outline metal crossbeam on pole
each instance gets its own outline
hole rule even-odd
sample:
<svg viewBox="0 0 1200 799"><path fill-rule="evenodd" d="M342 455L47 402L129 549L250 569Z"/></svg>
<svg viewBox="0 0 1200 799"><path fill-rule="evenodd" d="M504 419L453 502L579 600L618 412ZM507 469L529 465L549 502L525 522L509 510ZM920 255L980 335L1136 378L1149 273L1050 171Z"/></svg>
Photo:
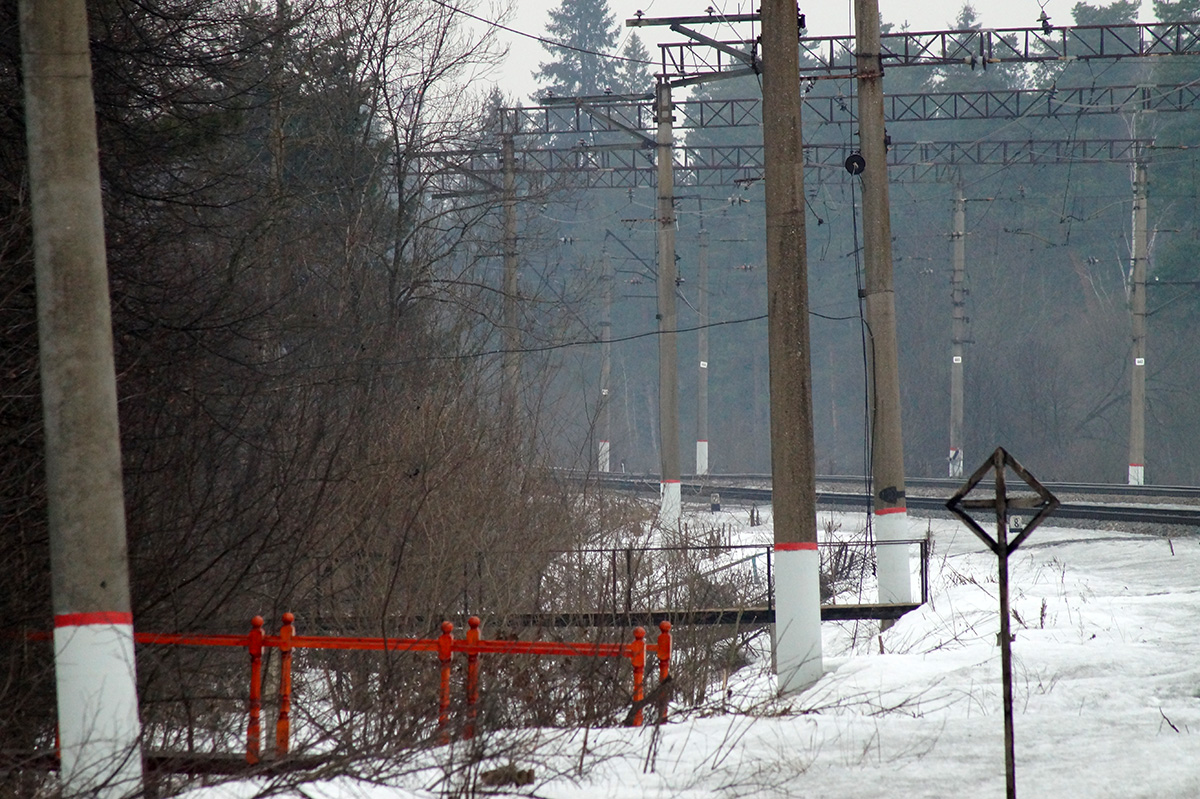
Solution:
<svg viewBox="0 0 1200 799"><path fill-rule="evenodd" d="M888 123L996 119L1032 118L1127 113L1138 111L1181 112L1200 107L1200 85L1190 83L1179 85L1090 86L1071 88L1058 87L1029 89L956 91L887 94L884 98L885 118ZM544 105L500 110L502 132L517 135L582 135L587 133L653 130L653 101L648 96L611 96L547 99ZM762 125L760 98L732 99L692 99L675 102L675 130L726 128L757 128ZM815 96L811 93L804 98L804 113L808 120L826 124L851 124L857 121L857 99L849 96Z"/></svg>
<svg viewBox="0 0 1200 799"><path fill-rule="evenodd" d="M1200 54L1200 20L1106 25L1056 27L1048 33L1041 28L980 29L890 33L880 36L879 62L881 67L959 65L981 69L994 64L1127 59L1154 56ZM661 77L671 82L719 73L741 65L741 61L696 41L660 44ZM856 71L854 35L801 38L801 77L852 77ZM728 48L747 50L755 45L754 40L723 41Z"/></svg>
<svg viewBox="0 0 1200 799"><path fill-rule="evenodd" d="M1141 154L1148 158L1154 151L1168 149L1147 139L1078 139L1069 141L1041 140L957 142L953 141L893 142L887 153L889 179L893 182L943 181L953 177L953 171L964 165L1036 165L1058 163L1135 163ZM656 186L657 163L651 154L639 147L608 146L553 149L522 149L515 153L517 175L556 176L563 188L632 188ZM743 185L763 179L763 145L690 146L677 144L673 147L676 185L690 187ZM426 173L442 194L471 193L497 186L503 177L503 162L499 150L430 152L424 155ZM811 144L804 147L806 172L819 182L848 179L842 165L848 150L840 144Z"/></svg>

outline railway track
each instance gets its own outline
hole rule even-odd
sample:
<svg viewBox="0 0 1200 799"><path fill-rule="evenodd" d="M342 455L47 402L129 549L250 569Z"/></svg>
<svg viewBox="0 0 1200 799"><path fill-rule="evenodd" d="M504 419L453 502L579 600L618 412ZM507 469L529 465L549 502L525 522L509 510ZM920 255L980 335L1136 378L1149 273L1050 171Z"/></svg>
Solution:
<svg viewBox="0 0 1200 799"><path fill-rule="evenodd" d="M1055 520L1144 525L1168 525L1200 528L1200 488L1179 486L1138 486L1074 483L1047 483L1046 487L1059 498L1062 503L1052 516ZM708 501L712 494L718 494L723 502L733 501L766 504L771 502L770 475L714 475L702 480L685 480L680 484L684 501ZM944 503L964 482L948 478L915 478L906 481L906 505L911 515L938 516L948 513ZM817 503L820 508L868 511L871 497L864 489L866 478L850 476L824 476L817 479ZM659 492L657 477L641 475L602 476L601 481L618 489L636 492ZM979 488L986 491L991 485L984 482ZM858 487L858 491L844 489Z"/></svg>
<svg viewBox="0 0 1200 799"><path fill-rule="evenodd" d="M1196 504L1200 510L1200 487L1180 486L1108 484L1056 482L1045 484L1048 489L1061 499L1067 497L1101 497L1116 498L1120 501L1148 504L1163 503ZM906 488L910 491L935 492L948 497L965 482L965 478L906 478ZM848 486L861 488L865 486L865 478L858 476L825 476L818 478L820 484L828 486ZM991 481L984 481L981 485L991 488Z"/></svg>

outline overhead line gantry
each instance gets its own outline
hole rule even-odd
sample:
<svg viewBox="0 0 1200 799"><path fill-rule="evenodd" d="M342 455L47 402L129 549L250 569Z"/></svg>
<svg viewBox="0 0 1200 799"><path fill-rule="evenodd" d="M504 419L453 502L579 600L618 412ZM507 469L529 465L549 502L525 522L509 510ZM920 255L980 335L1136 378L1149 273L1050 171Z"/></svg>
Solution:
<svg viewBox="0 0 1200 799"><path fill-rule="evenodd" d="M1200 48L1200 21L1163 22L1076 26L1003 28L888 33L879 36L880 49L878 61L879 67L962 65L985 70L989 65L1127 59L1195 54ZM718 47L699 41L660 44L660 76L676 86L720 75L753 74L759 45L756 39L720 41ZM853 77L856 72L855 36L800 37L801 77L816 79ZM628 25L650 24L629 20Z"/></svg>
<svg viewBox="0 0 1200 799"><path fill-rule="evenodd" d="M1181 149L1155 145L1151 139L1111 139L939 141L893 142L888 153L889 176L895 182L946 181L963 165L1005 166L1059 163L1130 163L1155 151ZM656 178L656 160L652 154L628 145L516 150L516 172L562 176L564 188L628 188L654 187ZM762 145L674 146L675 185L689 187L746 185L763 179L763 149ZM442 151L436 155L444 164L444 176L450 180L440 186L444 195L477 193L481 188L470 180L489 186L506 171L500 150ZM804 147L806 170L824 179L848 180L843 161L848 148L840 144L811 144Z"/></svg>
<svg viewBox="0 0 1200 799"><path fill-rule="evenodd" d="M1038 118L1139 112L1177 112L1191 110L1200 105L1200 83L1174 85L1144 84L1126 86L952 91L885 94L885 118L889 123L964 120ZM639 135L654 128L653 104L651 95L603 95L591 97L563 98L546 97L540 106L500 109L502 133L520 135L583 135L607 132L623 132ZM756 128L761 125L761 101L758 97L734 99L689 99L675 102L675 129L688 130L737 127ZM818 96L810 94L804 97L804 113L822 124L856 124L856 99L851 96ZM652 147L648 136L641 139Z"/></svg>

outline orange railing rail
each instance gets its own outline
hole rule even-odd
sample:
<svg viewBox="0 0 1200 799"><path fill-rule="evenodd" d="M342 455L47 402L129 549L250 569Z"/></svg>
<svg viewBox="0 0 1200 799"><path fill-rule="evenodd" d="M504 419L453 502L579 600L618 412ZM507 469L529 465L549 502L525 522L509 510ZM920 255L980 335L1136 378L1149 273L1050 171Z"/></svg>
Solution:
<svg viewBox="0 0 1200 799"><path fill-rule="evenodd" d="M246 648L250 659L246 761L254 765L261 759L263 653L271 647L280 651L280 674L275 742L276 757L286 756L290 748L293 652L297 649L430 652L436 653L441 667L438 703L438 727L442 742L448 742L452 663L455 652L467 655L466 716L462 737L469 739L475 735L480 691L480 656L488 654L583 657L617 657L630 659L633 670L633 726L641 726L647 653L657 655L660 685L669 679L672 642L670 621L661 621L656 641L648 643L644 627L635 628L632 643L590 643L482 639L480 618L471 616L464 638L454 638L454 625L447 620L441 623L441 635L436 638L381 638L296 635L294 613L284 613L278 636L265 633L263 617L254 616L247 635L134 633L136 643L150 645L213 646ZM667 704L660 703L659 722L667 720ZM49 634L33 633L29 637L34 640L49 640Z"/></svg>
<svg viewBox="0 0 1200 799"><path fill-rule="evenodd" d="M454 625L448 621L441 622L441 636L435 639L403 638L368 638L296 635L293 614L286 613L279 636L263 636L263 646L278 646L282 655L279 696L280 714L276 730L276 751L278 755L287 754L289 747L289 718L291 703L291 654L294 649L391 650L436 652L441 666L438 706L438 727L443 741L448 741L449 710L451 699L451 677L453 654L461 653L467 656L466 697L466 721L463 728L463 738L474 737L478 710L480 656L486 654L553 656L613 657L629 658L633 668L633 700L636 706L644 697L644 676L647 653L657 655L660 683L670 678L671 622L663 621L656 641L648 644L644 627L635 628L632 643L595 643L495 640L481 638L479 617L472 616L468 621L468 628L463 638L453 637ZM251 712L256 708L253 698L259 687L253 683L255 677L252 669ZM640 707L635 713L633 724L640 727L643 719ZM667 719L666 703L660 709L660 722ZM252 734L248 739L248 759L251 755L250 744L258 739Z"/></svg>

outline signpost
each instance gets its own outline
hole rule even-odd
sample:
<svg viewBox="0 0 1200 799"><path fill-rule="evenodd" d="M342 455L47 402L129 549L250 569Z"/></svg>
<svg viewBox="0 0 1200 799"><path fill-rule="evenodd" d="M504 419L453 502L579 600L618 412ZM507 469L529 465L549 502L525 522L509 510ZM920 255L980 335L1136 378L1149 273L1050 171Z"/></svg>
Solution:
<svg viewBox="0 0 1200 799"><path fill-rule="evenodd" d="M997 448L990 458L973 473L966 483L946 503L947 508L966 524L997 556L999 567L1000 627L999 641L1001 652L1005 730L1007 799L1016 798L1013 716L1012 665L1008 572L1008 558L1044 519L1058 507L1059 501L1003 448ZM1034 511L1033 517L1013 539L1009 542L1008 515L1010 510ZM1006 472L1009 468L1034 492L1035 496L1008 496L1006 489ZM996 520L996 538L990 536L967 511L993 509ZM990 472L994 475L995 497L986 499L970 499L966 498Z"/></svg>

